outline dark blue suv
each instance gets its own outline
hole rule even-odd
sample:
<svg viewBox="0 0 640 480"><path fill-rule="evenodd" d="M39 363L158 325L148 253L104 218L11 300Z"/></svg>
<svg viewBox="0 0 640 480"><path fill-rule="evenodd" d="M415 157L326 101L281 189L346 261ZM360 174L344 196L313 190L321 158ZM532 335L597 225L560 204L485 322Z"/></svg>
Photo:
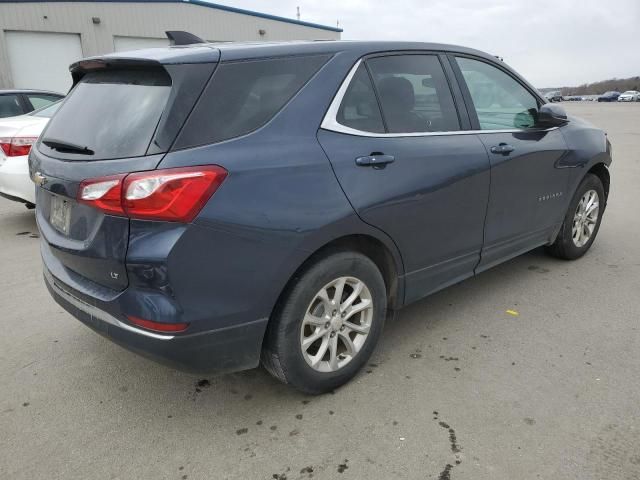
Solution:
<svg viewBox="0 0 640 480"><path fill-rule="evenodd" d="M543 244L552 255L570 260L584 255L596 237L609 191L610 144L602 131L579 119L567 117L561 106L548 104L525 80L496 58L473 49L439 44L329 41L259 44L199 44L114 54L86 59L71 66L74 87L30 154L30 171L37 186L37 216L46 284L57 302L89 327L131 350L189 371L222 372L253 368L261 362L277 378L309 393L326 392L346 382L366 363L380 336L388 313Z"/></svg>

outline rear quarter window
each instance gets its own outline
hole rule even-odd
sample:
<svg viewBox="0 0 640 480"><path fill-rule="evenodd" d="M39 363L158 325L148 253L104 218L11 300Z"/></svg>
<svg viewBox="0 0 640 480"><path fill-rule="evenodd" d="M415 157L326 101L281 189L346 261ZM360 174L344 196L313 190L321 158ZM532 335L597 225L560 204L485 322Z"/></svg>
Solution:
<svg viewBox="0 0 640 480"><path fill-rule="evenodd" d="M329 54L312 56L279 58L223 63L218 67L177 141L174 149L179 149L214 143L244 135L258 129L272 119L309 80L329 58Z"/></svg>

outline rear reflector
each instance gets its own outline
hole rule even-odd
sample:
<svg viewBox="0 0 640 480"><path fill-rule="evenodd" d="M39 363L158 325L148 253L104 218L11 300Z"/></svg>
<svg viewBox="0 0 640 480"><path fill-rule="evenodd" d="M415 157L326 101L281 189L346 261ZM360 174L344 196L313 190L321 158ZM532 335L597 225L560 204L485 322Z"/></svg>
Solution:
<svg viewBox="0 0 640 480"><path fill-rule="evenodd" d="M188 323L161 323L143 319L137 317L131 316L127 316L128 320L135 325L151 331L167 333L176 333L185 331L189 325Z"/></svg>
<svg viewBox="0 0 640 480"><path fill-rule="evenodd" d="M78 194L78 200L82 203L98 208L108 214L126 216L137 219L172 221L188 223L194 219L208 200L227 176L227 171L221 167L214 166L187 167L150 171L86 180L81 183Z"/></svg>
<svg viewBox="0 0 640 480"><path fill-rule="evenodd" d="M33 144L37 141L37 137L0 137L0 147L7 157L15 157L28 155Z"/></svg>

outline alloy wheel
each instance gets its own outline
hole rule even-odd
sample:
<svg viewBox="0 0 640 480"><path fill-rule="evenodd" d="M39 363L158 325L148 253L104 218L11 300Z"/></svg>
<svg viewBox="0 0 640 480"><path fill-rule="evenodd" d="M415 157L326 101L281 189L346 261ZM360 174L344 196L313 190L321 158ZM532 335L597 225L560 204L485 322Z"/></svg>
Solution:
<svg viewBox="0 0 640 480"><path fill-rule="evenodd" d="M327 373L339 370L349 363L362 350L370 331L373 318L373 301L371 293L365 283L354 277L339 277L326 285L315 295L308 308L302 323L300 334L300 345L304 359L314 370Z"/></svg>
<svg viewBox="0 0 640 480"><path fill-rule="evenodd" d="M597 223L599 212L599 198L598 193L594 190L588 190L582 197L577 207L574 217L572 227L572 235L573 241L576 247L580 248L587 244L591 238L595 229Z"/></svg>

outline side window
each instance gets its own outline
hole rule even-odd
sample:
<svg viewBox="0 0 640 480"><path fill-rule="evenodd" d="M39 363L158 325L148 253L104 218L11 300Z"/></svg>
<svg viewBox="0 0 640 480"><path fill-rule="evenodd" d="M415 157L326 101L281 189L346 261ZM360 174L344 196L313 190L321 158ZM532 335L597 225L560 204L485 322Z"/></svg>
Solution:
<svg viewBox="0 0 640 480"><path fill-rule="evenodd" d="M2 118L20 115L24 113L19 99L17 95L0 95L0 118Z"/></svg>
<svg viewBox="0 0 640 480"><path fill-rule="evenodd" d="M405 133L455 131L460 129L459 119L448 83L438 57L434 55L392 55L394 56L378 57L367 60L380 101L387 128L390 133Z"/></svg>
<svg viewBox="0 0 640 480"><path fill-rule="evenodd" d="M538 101L531 93L512 77L501 70L484 62L467 58L457 57L457 61L468 88L478 116L481 130L518 129L524 129L534 127L537 121Z"/></svg>
<svg viewBox="0 0 640 480"><path fill-rule="evenodd" d="M346 92L338 111L336 120L343 125L357 130L369 132L382 133L385 131L384 126L378 104L369 75L364 64L361 64L354 76Z"/></svg>
<svg viewBox="0 0 640 480"><path fill-rule="evenodd" d="M32 105L35 110L42 108L60 99L58 97L47 95L33 95L29 94L27 96Z"/></svg>
<svg viewBox="0 0 640 480"><path fill-rule="evenodd" d="M270 121L307 83L312 77L329 59L329 55L316 55L312 56L286 57L222 63L218 66L209 84L206 88L173 148L178 149L222 141L250 133Z"/></svg>

